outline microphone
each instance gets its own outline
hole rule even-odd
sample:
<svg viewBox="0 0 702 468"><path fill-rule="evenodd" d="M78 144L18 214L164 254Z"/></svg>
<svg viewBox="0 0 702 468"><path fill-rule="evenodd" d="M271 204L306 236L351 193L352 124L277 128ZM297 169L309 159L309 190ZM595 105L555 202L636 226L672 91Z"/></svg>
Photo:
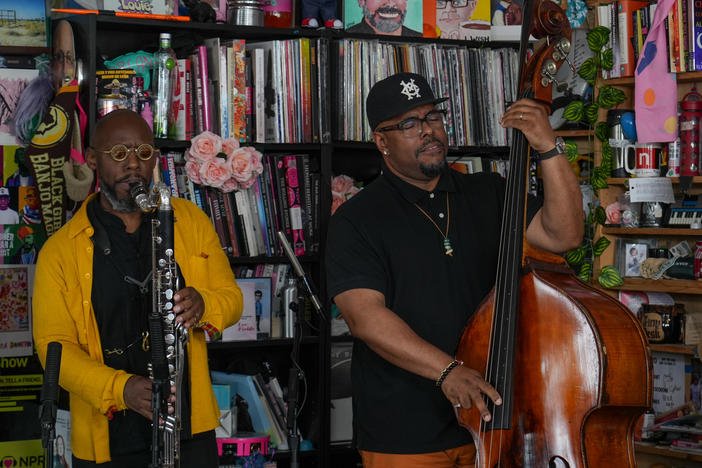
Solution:
<svg viewBox="0 0 702 468"><path fill-rule="evenodd" d="M58 386L62 348L61 342L49 342L47 349L47 353L43 384L40 399L41 403L39 411L39 417L42 430L42 444L44 448L48 448L50 443L53 444L55 423L57 411L58 391Z"/></svg>
<svg viewBox="0 0 702 468"><path fill-rule="evenodd" d="M302 279L307 289L314 307L324 318L322 306L321 303L315 294L311 287L304 271L285 236L282 231L276 231L284 251L292 266L297 276Z"/></svg>

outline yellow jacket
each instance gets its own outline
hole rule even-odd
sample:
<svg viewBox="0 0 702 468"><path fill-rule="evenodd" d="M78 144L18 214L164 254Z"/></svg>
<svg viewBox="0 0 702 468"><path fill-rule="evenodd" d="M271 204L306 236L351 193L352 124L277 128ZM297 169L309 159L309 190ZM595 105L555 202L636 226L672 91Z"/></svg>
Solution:
<svg viewBox="0 0 702 468"><path fill-rule="evenodd" d="M108 367L103 363L102 346L91 300L93 253L93 244L90 238L94 232L87 215L86 207L93 194L68 223L47 240L40 252L36 268L33 296L33 333L39 358L44 365L48 343L57 341L63 344L59 382L70 394L72 452L79 458L100 463L110 461L108 415L127 408L123 398L124 386L131 374ZM201 321L205 322L209 333L219 333L239 320L243 307L243 298L211 222L202 211L189 201L173 198L172 202L175 218L175 256L187 285L196 288L204 299L205 311ZM205 335L203 329L192 329L188 350L192 401L191 408L191 425L193 433L211 430L218 425L219 410L211 385L208 369Z"/></svg>

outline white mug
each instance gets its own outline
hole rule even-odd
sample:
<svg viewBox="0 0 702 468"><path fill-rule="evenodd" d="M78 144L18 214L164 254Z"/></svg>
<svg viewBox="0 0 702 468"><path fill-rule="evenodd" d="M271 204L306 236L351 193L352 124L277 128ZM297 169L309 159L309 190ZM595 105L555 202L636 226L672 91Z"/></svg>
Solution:
<svg viewBox="0 0 702 468"><path fill-rule="evenodd" d="M660 161L662 149L662 145L657 143L637 143L634 145L630 144L625 146L625 152L628 152L629 148L635 148L635 167L630 167L628 158L625 158L625 168L627 172L638 177L660 177Z"/></svg>

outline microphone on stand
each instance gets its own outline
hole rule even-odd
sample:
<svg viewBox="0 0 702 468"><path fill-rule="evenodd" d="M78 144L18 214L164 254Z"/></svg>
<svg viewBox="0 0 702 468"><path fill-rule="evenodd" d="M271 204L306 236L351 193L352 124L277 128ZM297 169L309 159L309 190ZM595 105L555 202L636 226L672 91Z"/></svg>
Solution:
<svg viewBox="0 0 702 468"><path fill-rule="evenodd" d="M55 437L55 425L57 413L58 399L58 386L62 348L61 342L49 342L47 350L46 362L42 389L40 397L39 418L42 435L42 446L44 450L45 466L52 466L53 462L53 453Z"/></svg>
<svg viewBox="0 0 702 468"><path fill-rule="evenodd" d="M301 279L305 286L309 295L311 301L313 305L322 318L325 319L325 315L321 303L317 297L302 267L293 251L291 246L282 231L277 231L277 234L284 251L299 279Z"/></svg>

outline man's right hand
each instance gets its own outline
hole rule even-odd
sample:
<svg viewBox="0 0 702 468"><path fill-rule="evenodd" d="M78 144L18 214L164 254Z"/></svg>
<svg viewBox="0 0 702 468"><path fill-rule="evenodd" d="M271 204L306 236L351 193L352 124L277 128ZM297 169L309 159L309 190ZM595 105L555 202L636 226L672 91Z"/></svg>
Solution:
<svg viewBox="0 0 702 468"><path fill-rule="evenodd" d="M487 395L496 405L502 405L502 400L498 392L487 382L482 377L478 371L461 365L459 365L450 372L440 387L449 401L456 407L460 407L468 409L474 405L480 413L483 420L488 422L491 418L491 415L481 394Z"/></svg>
<svg viewBox="0 0 702 468"><path fill-rule="evenodd" d="M152 404L151 400L152 396L152 383L150 379L137 375L133 375L128 380L125 386L123 395L126 404L129 409L142 415L150 421L153 420Z"/></svg>

